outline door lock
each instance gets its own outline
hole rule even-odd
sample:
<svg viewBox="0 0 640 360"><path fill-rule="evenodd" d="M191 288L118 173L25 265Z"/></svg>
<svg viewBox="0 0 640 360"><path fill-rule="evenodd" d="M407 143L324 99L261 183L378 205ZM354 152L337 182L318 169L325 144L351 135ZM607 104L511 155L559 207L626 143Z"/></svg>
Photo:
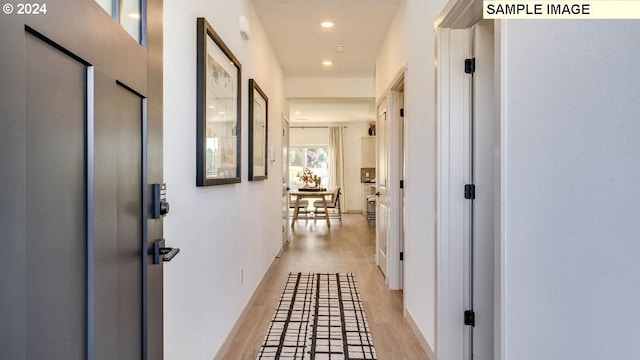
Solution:
<svg viewBox="0 0 640 360"><path fill-rule="evenodd" d="M152 184L152 195L153 199L152 214L152 219L159 219L165 216L169 213L170 208L169 204L166 199L166 184Z"/></svg>

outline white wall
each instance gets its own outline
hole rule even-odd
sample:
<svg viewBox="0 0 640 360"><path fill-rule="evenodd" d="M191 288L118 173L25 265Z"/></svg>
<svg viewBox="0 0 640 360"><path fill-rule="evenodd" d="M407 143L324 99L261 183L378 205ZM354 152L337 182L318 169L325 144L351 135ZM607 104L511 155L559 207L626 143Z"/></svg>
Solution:
<svg viewBox="0 0 640 360"><path fill-rule="evenodd" d="M345 185L348 195L346 198L346 211L362 212L362 184L360 181L360 170L362 166L362 153L361 138L368 135L368 122L355 122L349 123L343 134L345 165Z"/></svg>
<svg viewBox="0 0 640 360"><path fill-rule="evenodd" d="M424 1L420 0L406 0L401 5L393 21L376 62L375 94L378 100L390 85L394 77L404 65L408 67L405 78L405 139L407 151L406 158L405 204L406 208L404 300L406 310L410 313L421 333L432 349L435 343L435 235L436 144L435 99L434 40L433 22L444 6L445 0Z"/></svg>
<svg viewBox="0 0 640 360"><path fill-rule="evenodd" d="M329 141L329 137L328 128L322 127L315 127L301 128L296 124L292 124L290 127L290 146L298 146L319 145L328 146ZM325 126L323 125L312 125L315 126Z"/></svg>
<svg viewBox="0 0 640 360"><path fill-rule="evenodd" d="M502 359L636 359L640 353L640 328L636 325L640 316L640 150L640 72L638 68L640 22L634 21L523 21L508 22L503 27L505 43L502 68L507 69L502 140L506 155L502 158L503 204L502 222L503 311L506 340L501 347Z"/></svg>
<svg viewBox="0 0 640 360"><path fill-rule="evenodd" d="M346 202L341 206L344 206L343 211L351 211L358 212L362 210L362 185L360 181L361 155L361 137L368 135L368 122L351 122L338 124L346 126L343 136L345 163L345 195ZM328 128L294 128L301 125L293 124L290 130L290 146L321 145L328 145L329 141ZM337 124L315 124L309 126L328 126Z"/></svg>
<svg viewBox="0 0 640 360"><path fill-rule="evenodd" d="M272 209L280 209L281 149L282 114L284 105L283 75L250 1L164 0L164 178L167 184L171 211L165 221L165 235L168 244L181 248L181 253L164 267L165 279L165 360L209 360L216 354L281 245L281 215ZM242 118L241 123L242 151L242 184L196 188L195 183L196 92L196 19L204 15L242 64ZM261 182L247 182L247 96L249 78L255 78L269 98L269 147L273 147L276 161L269 165L269 179ZM238 30L239 15L246 15L250 22L251 40L242 40ZM240 285L240 267L244 267L244 283Z"/></svg>
<svg viewBox="0 0 640 360"><path fill-rule="evenodd" d="M370 98L374 96L374 77L368 78L285 78L285 96L288 98L338 98L342 97L365 98Z"/></svg>

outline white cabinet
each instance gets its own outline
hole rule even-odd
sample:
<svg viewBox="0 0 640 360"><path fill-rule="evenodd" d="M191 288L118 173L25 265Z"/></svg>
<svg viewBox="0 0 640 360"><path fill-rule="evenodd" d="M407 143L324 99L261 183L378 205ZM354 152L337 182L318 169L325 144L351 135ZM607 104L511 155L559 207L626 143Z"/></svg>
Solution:
<svg viewBox="0 0 640 360"><path fill-rule="evenodd" d="M361 137L361 168L376 168L376 137Z"/></svg>

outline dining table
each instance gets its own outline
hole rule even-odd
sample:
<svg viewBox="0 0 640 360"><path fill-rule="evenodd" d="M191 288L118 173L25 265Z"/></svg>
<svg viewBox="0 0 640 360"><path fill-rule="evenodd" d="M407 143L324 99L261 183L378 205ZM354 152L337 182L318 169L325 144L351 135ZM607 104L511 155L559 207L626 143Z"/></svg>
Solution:
<svg viewBox="0 0 640 360"><path fill-rule="evenodd" d="M295 190L290 190L289 193L290 195L295 197L295 204L294 211L291 224L292 229L298 219L303 219L307 220L311 219L315 220L324 218L326 221L328 227L330 227L330 223L328 211L327 200L327 196L333 195L333 191L328 191L325 189L299 189ZM314 212L313 216L309 216L309 213L305 213L304 216L300 216L299 211L299 204L302 199L310 199L310 204L313 204L313 200L317 199L322 200L322 204L324 208L323 216L319 217Z"/></svg>

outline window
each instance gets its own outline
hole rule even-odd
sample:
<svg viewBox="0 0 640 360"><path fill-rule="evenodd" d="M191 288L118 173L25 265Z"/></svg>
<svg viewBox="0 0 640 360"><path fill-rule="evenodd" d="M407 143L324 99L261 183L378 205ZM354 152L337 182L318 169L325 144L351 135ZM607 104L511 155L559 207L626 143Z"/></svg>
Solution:
<svg viewBox="0 0 640 360"><path fill-rule="evenodd" d="M329 155L328 146L297 146L295 147L290 147L290 161L289 178L292 185L300 187L304 185L297 177L296 175L302 172L305 167L309 168L313 173L313 174L321 177L321 187L328 187L328 167Z"/></svg>
<svg viewBox="0 0 640 360"><path fill-rule="evenodd" d="M120 23L127 32L138 42L143 43L142 34L142 17L143 13L141 0L95 0L101 7L119 23Z"/></svg>

